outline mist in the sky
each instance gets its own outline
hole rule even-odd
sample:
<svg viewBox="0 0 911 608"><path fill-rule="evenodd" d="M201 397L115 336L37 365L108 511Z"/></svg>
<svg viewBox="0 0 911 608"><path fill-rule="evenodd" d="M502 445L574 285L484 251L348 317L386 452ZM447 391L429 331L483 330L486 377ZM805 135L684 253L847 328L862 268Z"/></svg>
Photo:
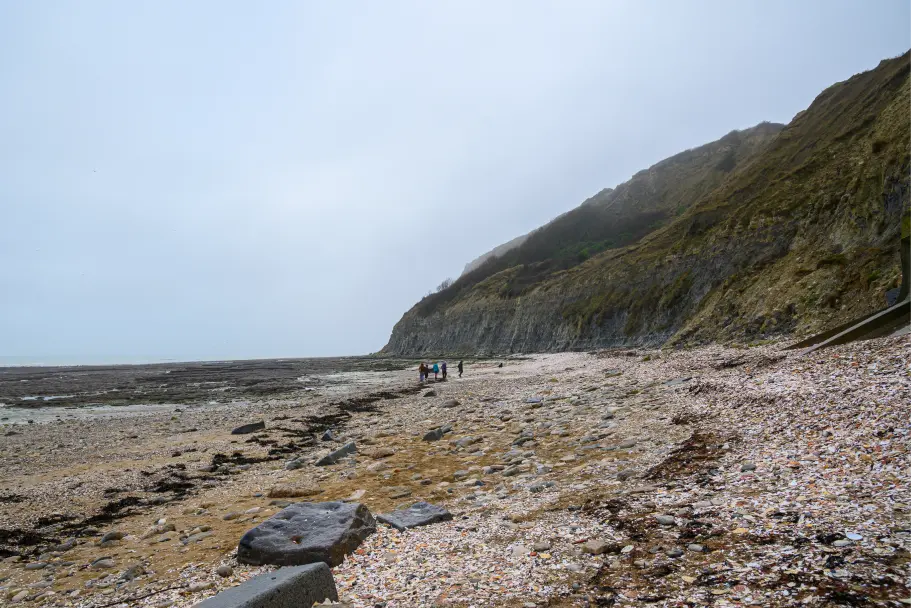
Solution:
<svg viewBox="0 0 911 608"><path fill-rule="evenodd" d="M472 258L546 221L667 156L764 120L787 122L822 90L911 47L908 0L836 1L345 2L103 1L0 2L0 355L18 360L86 362L362 354L380 349L401 314L445 277L455 277Z"/></svg>

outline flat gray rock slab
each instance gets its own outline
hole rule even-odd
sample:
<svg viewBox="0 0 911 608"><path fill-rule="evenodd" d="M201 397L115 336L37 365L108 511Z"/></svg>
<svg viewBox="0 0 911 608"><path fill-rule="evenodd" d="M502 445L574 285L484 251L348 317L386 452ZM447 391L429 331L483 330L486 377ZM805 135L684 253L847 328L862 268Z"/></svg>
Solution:
<svg viewBox="0 0 911 608"><path fill-rule="evenodd" d="M284 567L272 572L262 574L232 588L226 590L196 605L195 608L298 608L327 600L338 601L338 595L331 571L325 563L315 563L302 566Z"/></svg>
<svg viewBox="0 0 911 608"><path fill-rule="evenodd" d="M234 435L243 434L248 434L256 432L265 429L265 425L264 421L261 421L253 423L247 424L234 428L230 433Z"/></svg>
<svg viewBox="0 0 911 608"><path fill-rule="evenodd" d="M357 452L356 443L351 442L332 452L323 457L316 462L316 466L324 466L336 464L343 458Z"/></svg>
<svg viewBox="0 0 911 608"><path fill-rule="evenodd" d="M347 554L351 553L371 534L376 531L376 521L365 505L335 501L318 503L304 502L292 504L258 526L246 532L239 542L237 556L238 562L256 565L270 564L283 566L300 565L323 562L332 567L340 565Z"/></svg>
<svg viewBox="0 0 911 608"><path fill-rule="evenodd" d="M423 501L417 503L406 509L397 510L387 514L382 514L377 516L377 521L391 526L401 531L410 528L427 525L440 522L453 520L453 515L443 508Z"/></svg>
<svg viewBox="0 0 911 608"><path fill-rule="evenodd" d="M675 386L686 383L692 379L692 377L681 377L675 378L664 382L664 386Z"/></svg>

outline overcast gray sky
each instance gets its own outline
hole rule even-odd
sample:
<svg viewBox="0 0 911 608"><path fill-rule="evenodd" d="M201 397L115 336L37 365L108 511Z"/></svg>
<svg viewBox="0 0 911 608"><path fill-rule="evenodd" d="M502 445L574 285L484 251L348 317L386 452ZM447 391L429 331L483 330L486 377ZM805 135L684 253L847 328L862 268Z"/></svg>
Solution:
<svg viewBox="0 0 911 608"><path fill-rule="evenodd" d="M0 355L26 360L82 362L362 354L380 349L401 314L446 276L457 276L467 261L579 204L589 196L674 153L765 120L787 122L824 88L911 47L911 17L908 0L808 1L525 1L393 2L57 1L0 1Z"/></svg>

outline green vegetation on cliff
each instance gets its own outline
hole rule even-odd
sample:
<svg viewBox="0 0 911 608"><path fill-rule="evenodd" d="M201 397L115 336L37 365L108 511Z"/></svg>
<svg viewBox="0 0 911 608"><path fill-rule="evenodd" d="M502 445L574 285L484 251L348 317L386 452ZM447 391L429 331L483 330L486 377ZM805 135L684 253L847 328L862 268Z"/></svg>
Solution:
<svg viewBox="0 0 911 608"><path fill-rule="evenodd" d="M664 160L612 190L606 190L531 234L521 245L463 275L447 289L422 299L396 326L386 350L398 353L449 352L461 350L503 352L584 348L632 343L684 343L717 340L752 340L781 333L811 331L881 306L884 292L899 281L898 251L902 212L908 208L911 163L909 59L908 53L826 89L785 127L766 123Z"/></svg>

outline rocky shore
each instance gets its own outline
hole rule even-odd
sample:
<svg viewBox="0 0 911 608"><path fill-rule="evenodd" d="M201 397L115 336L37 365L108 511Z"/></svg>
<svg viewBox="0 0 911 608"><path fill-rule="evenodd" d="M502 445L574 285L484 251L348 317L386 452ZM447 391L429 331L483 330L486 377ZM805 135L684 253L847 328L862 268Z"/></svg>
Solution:
<svg viewBox="0 0 911 608"><path fill-rule="evenodd" d="M747 349L712 347L681 351L622 350L540 355L467 365L465 378L419 386L414 372L385 372L381 386L350 393L259 400L245 406L181 407L181 411L105 420L103 424L77 420L3 428L0 447L0 603L45 606L189 606L269 569L236 562L237 543L243 534L294 501L358 501L376 515L422 500L447 508L453 519L402 531L383 524L333 571L341 605L354 607L469 606L899 606L911 603L911 457L911 339L900 337L858 343L800 357L776 344ZM262 420L265 428L232 436L232 428ZM320 458L353 443L353 449L317 467Z"/></svg>

